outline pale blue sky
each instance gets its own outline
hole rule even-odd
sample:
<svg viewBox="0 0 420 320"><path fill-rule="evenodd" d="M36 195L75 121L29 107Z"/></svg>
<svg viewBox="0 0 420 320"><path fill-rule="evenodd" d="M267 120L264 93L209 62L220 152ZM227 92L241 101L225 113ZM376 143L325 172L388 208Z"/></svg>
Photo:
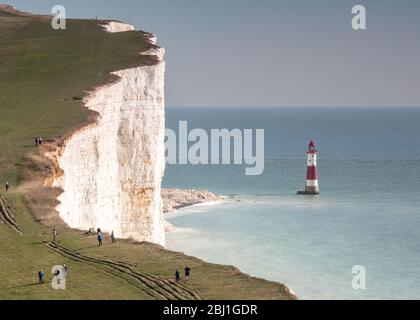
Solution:
<svg viewBox="0 0 420 320"><path fill-rule="evenodd" d="M135 0L104 1L96 0L7 0L13 5L22 10L40 13L50 13L52 5L59 4L65 5L69 17L89 18L93 17L118 19L133 24L138 28L158 34L158 43L167 49L167 74L166 89L168 106L333 106L420 106L420 1L416 0L305 0ZM355 32L351 28L351 7L356 4L366 5L368 30Z"/></svg>

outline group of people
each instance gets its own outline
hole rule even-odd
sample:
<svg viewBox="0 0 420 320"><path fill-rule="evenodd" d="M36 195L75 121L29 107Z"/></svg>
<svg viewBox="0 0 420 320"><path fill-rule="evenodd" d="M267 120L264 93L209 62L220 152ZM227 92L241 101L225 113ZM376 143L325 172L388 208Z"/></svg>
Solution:
<svg viewBox="0 0 420 320"><path fill-rule="evenodd" d="M36 146L42 145L43 143L43 138L39 136L35 138L35 142ZM6 194L9 191L10 187L10 185L8 181L6 181L5 184L4 183Z"/></svg>
<svg viewBox="0 0 420 320"><path fill-rule="evenodd" d="M102 232L100 228L98 228L97 231L97 238L99 246L102 246L103 244L104 237ZM111 241L113 244L117 242L116 241L115 235L113 230L111 233Z"/></svg>
<svg viewBox="0 0 420 320"><path fill-rule="evenodd" d="M38 146L42 145L43 143L43 138L39 136L35 138L35 145Z"/></svg>
<svg viewBox="0 0 420 320"><path fill-rule="evenodd" d="M103 244L104 236L100 228L98 228L96 232L99 246L102 246ZM52 235L53 237L52 241L55 243L57 239L58 233L56 229L53 229ZM117 241L115 237L114 231L112 231L111 234L111 240L113 244ZM87 233L88 235L95 234L94 229L95 228L90 228Z"/></svg>
<svg viewBox="0 0 420 320"><path fill-rule="evenodd" d="M103 243L104 237L101 229L97 227L96 233L99 247L103 245ZM186 282L189 278L191 274L191 267L187 264L184 269L184 278ZM44 282L45 274L41 269L38 273L39 283L43 283ZM177 269L175 273L175 279L177 283L179 283L181 279L181 275L179 269ZM56 229L53 229L53 242L56 242L58 234ZM112 231L111 234L111 239L112 243L116 243L116 237L115 239L114 231ZM94 228L90 228L87 233L88 234L93 234L95 233ZM64 267L65 272L67 272L67 267L65 264Z"/></svg>
<svg viewBox="0 0 420 320"><path fill-rule="evenodd" d="M184 272L185 280L187 281L189 278L191 273L191 269L189 265L186 265L185 269L184 267ZM178 284L180 281L180 273L178 268L175 273L175 279Z"/></svg>

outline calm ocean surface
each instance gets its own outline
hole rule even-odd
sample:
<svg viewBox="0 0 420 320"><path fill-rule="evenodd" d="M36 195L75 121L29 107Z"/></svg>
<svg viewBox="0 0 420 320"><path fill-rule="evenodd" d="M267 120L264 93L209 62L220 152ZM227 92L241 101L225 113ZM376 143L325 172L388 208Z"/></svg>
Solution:
<svg viewBox="0 0 420 320"><path fill-rule="evenodd" d="M244 167L231 165L208 166L168 165L165 176L164 187L207 189L223 195L235 195L237 199L211 206L195 206L169 215L168 222L181 229L167 234L167 248L199 257L210 262L235 265L246 273L287 284L301 299L375 299L379 298L402 299L420 298L420 109L356 109L296 108L273 109L261 108L240 109L230 108L167 108L167 127L176 129L180 120L187 120L189 128L241 128L265 128L265 172L259 176L245 176ZM309 139L315 139L317 145L321 195L316 197L295 196L296 191L304 188L306 173L306 150ZM366 269L367 290L354 290L351 285L353 265L363 265Z"/></svg>

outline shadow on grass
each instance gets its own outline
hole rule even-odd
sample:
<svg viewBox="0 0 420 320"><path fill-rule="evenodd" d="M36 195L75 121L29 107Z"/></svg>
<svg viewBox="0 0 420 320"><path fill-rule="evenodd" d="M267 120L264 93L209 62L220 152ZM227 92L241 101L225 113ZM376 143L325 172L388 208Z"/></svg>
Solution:
<svg viewBox="0 0 420 320"><path fill-rule="evenodd" d="M41 282L34 282L36 283L32 283L24 285L20 285L13 287L10 288L10 289L25 288L37 286L41 286L49 283L50 282L45 282L39 283Z"/></svg>

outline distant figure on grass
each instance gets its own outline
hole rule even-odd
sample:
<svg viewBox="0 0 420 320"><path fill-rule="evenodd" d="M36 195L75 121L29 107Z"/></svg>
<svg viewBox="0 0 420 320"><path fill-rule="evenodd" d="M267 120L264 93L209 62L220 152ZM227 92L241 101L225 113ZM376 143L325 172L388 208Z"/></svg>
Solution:
<svg viewBox="0 0 420 320"><path fill-rule="evenodd" d="M116 241L115 234L114 236L114 231L111 232L111 237L112 243L115 243Z"/></svg>
<svg viewBox="0 0 420 320"><path fill-rule="evenodd" d="M53 229L52 236L53 234L53 241L55 244L57 237L58 234L56 229Z"/></svg>
<svg viewBox="0 0 420 320"><path fill-rule="evenodd" d="M38 281L40 284L44 283L45 275L45 274L42 269L38 272Z"/></svg>
<svg viewBox="0 0 420 320"><path fill-rule="evenodd" d="M100 246L102 246L103 238L103 234L100 232L99 232L97 237L99 245Z"/></svg>
<svg viewBox="0 0 420 320"><path fill-rule="evenodd" d="M180 273L178 269L177 269L175 273L175 279L178 284L180 281Z"/></svg>
<svg viewBox="0 0 420 320"><path fill-rule="evenodd" d="M189 277L191 272L191 269L189 265L187 265L184 270L185 274L185 280L188 280Z"/></svg>
<svg viewBox="0 0 420 320"><path fill-rule="evenodd" d="M63 268L65 273L64 275L67 276L68 268L66 264L63 264Z"/></svg>
<svg viewBox="0 0 420 320"><path fill-rule="evenodd" d="M43 144L43 140L42 137L38 137L38 145L42 145Z"/></svg>
<svg viewBox="0 0 420 320"><path fill-rule="evenodd" d="M5 185L6 194L9 190L9 186L10 188L9 183L10 182L6 182Z"/></svg>

